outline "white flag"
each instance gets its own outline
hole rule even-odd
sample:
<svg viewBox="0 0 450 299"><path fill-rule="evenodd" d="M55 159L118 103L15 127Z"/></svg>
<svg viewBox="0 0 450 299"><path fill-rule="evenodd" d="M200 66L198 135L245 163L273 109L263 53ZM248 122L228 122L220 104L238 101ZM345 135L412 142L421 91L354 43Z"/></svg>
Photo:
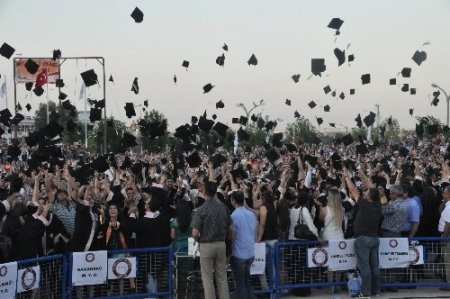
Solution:
<svg viewBox="0 0 450 299"><path fill-rule="evenodd" d="M4 81L1 88L0 89L0 96L1 98L5 98L6 96L6 81Z"/></svg>
<svg viewBox="0 0 450 299"><path fill-rule="evenodd" d="M82 86L81 87L79 96L79 100L81 100L85 99L86 95L86 87L84 83L85 82L82 82Z"/></svg>

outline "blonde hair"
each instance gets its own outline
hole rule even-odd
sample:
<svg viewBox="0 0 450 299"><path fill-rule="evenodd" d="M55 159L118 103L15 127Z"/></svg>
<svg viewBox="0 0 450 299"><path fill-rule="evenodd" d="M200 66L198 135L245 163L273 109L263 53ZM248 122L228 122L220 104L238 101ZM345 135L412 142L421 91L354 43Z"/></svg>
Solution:
<svg viewBox="0 0 450 299"><path fill-rule="evenodd" d="M333 218L332 220L336 226L338 226L342 225L343 218L342 203L342 202L339 190L337 188L333 187L328 190L328 194L327 199L328 197L328 202L327 204L333 212Z"/></svg>

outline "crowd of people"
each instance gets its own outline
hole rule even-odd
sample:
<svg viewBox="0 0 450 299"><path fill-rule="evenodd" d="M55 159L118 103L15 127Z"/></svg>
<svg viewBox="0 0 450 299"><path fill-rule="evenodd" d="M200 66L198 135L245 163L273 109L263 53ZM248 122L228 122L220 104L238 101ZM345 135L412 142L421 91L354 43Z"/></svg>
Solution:
<svg viewBox="0 0 450 299"><path fill-rule="evenodd" d="M0 263L68 252L164 246L172 245L175 251L186 250L189 236L195 238L199 243L202 280L206 298L216 298L216 291L220 298L229 298L226 270L230 262L238 298L255 298L250 282L250 267L254 258L254 243L265 242L271 247L277 240L297 240L295 230L300 218L317 240L324 242L336 239L355 238L355 252L362 279L361 296L379 295L381 280L378 262L379 237L450 236L450 188L449 141L439 136L430 140L410 138L394 144L382 143L367 145L368 151L362 151L354 144L345 145L341 143L300 145L288 144L269 147L239 148L233 153L226 152L209 155L198 153L188 155L181 153L138 154L130 152L122 154L94 155L74 146L59 146L59 163L43 162L30 169L28 163L34 149L22 144L20 155L12 159L4 150L0 188ZM450 282L450 251L445 245L446 281ZM331 271L328 279L334 279Z"/></svg>

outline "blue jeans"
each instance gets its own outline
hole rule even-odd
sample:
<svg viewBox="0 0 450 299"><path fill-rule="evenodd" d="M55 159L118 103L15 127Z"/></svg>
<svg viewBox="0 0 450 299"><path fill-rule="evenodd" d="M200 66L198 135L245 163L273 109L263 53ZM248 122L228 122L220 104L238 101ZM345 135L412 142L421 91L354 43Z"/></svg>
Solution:
<svg viewBox="0 0 450 299"><path fill-rule="evenodd" d="M254 299L254 292L253 288L250 283L250 269L252 264L254 260L254 257L247 259L240 259L232 256L230 260L233 279L235 283L236 291L236 298L243 299Z"/></svg>
<svg viewBox="0 0 450 299"><path fill-rule="evenodd" d="M356 257L357 262L357 266L360 272L362 280L361 293L366 296L374 295L380 293L380 274L378 253L379 245L379 238L377 237L360 236L356 238L354 245L354 249Z"/></svg>

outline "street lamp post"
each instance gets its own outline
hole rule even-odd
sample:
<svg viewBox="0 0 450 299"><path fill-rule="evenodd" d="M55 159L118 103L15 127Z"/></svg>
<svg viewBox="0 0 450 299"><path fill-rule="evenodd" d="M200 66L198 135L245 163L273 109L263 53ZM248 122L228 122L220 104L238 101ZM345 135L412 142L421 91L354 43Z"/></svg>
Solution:
<svg viewBox="0 0 450 299"><path fill-rule="evenodd" d="M447 109L446 122L447 128L449 125L449 121L450 103L450 97L446 91L435 83L433 83L430 85L434 88L436 88L443 92L445 96L447 104Z"/></svg>

